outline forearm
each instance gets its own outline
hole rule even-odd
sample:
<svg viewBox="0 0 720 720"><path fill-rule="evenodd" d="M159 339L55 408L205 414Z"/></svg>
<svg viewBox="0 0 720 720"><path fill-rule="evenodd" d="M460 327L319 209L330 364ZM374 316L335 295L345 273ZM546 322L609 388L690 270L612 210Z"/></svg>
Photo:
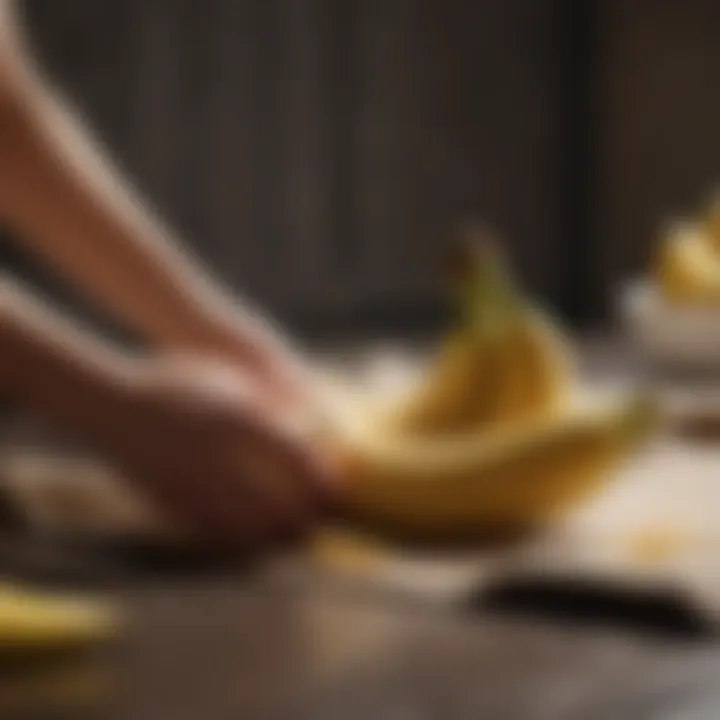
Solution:
<svg viewBox="0 0 720 720"><path fill-rule="evenodd" d="M103 343L94 340L71 323L50 310L20 285L7 277L0 280L0 390L30 412L64 429L87 434L97 422L98 408L105 408L109 418L116 401L133 375L133 362Z"/></svg>
<svg viewBox="0 0 720 720"><path fill-rule="evenodd" d="M241 317L228 294L206 275L196 262L121 178L71 113L29 66L22 62L14 71L9 102L4 103L0 131L0 214L25 242L113 314L156 343L179 346L212 344L214 334L221 335L225 325L237 324ZM250 347L264 333L248 314L245 329Z"/></svg>

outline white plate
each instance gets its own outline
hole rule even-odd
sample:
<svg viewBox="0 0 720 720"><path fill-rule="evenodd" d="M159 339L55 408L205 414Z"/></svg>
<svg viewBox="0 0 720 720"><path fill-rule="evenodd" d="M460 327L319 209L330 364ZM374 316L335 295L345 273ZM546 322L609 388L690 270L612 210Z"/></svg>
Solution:
<svg viewBox="0 0 720 720"><path fill-rule="evenodd" d="M653 285L648 281L641 280L630 283L622 291L620 297L620 312L627 337L648 361L657 366L720 373L720 309L691 307L679 307L668 304Z"/></svg>

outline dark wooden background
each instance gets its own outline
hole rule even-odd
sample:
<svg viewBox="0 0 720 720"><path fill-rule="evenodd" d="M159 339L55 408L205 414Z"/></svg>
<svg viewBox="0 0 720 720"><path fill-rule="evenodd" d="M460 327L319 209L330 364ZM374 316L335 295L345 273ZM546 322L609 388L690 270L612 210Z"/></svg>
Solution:
<svg viewBox="0 0 720 720"><path fill-rule="evenodd" d="M654 227L664 213L685 208L710 186L720 166L720 105L714 81L720 70L720 46L714 41L720 10L712 0L591 0L447 0L83 0L27 0L27 17L40 54L56 79L83 110L124 167L219 275L302 329L334 331L352 324L378 330L432 323L438 295L438 259L455 223L469 216L484 218L502 233L528 286L570 320L585 323L608 319L614 286L645 263Z"/></svg>
<svg viewBox="0 0 720 720"><path fill-rule="evenodd" d="M687 2L627 0L603 0L598 57L598 176L597 213L599 233L599 269L606 284L643 267L658 222L665 217L690 212L720 181L720 47L716 30L720 25L720 5L712 0L691 0Z"/></svg>

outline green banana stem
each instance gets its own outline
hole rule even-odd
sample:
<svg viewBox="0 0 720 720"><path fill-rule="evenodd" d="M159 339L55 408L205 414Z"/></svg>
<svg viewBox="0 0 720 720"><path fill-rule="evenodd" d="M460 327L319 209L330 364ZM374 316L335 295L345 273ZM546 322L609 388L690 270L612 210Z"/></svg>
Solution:
<svg viewBox="0 0 720 720"><path fill-rule="evenodd" d="M459 318L461 326L481 332L497 332L512 325L520 316L524 307L521 295L503 258L502 254L494 244L484 242L475 244L469 251L465 248L461 260L464 264L463 272L457 285L459 308Z"/></svg>
<svg viewBox="0 0 720 720"><path fill-rule="evenodd" d="M511 325L521 316L524 305L523 299L517 287L508 265L500 250L496 247L491 247L488 252L484 265L480 270L485 275L486 297L486 302L489 308L493 309L496 316L501 325Z"/></svg>

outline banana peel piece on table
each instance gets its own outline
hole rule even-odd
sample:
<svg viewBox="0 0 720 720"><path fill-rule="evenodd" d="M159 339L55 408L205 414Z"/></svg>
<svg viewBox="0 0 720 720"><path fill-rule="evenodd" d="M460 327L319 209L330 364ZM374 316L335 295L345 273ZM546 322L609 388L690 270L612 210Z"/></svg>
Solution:
<svg viewBox="0 0 720 720"><path fill-rule="evenodd" d="M29 589L9 582L0 583L0 660L15 656L80 650L103 644L115 637L120 625L117 610L109 603L88 597Z"/></svg>
<svg viewBox="0 0 720 720"><path fill-rule="evenodd" d="M114 639L120 627L116 610L108 603L87 597L27 588L9 581L0 583L0 716L38 716L31 713L70 712L94 708L105 700L110 689L108 670L90 651Z"/></svg>
<svg viewBox="0 0 720 720"><path fill-rule="evenodd" d="M353 422L338 422L329 440L344 464L351 519L405 541L411 539L437 544L458 540L473 542L488 536L513 536L543 525L596 489L652 428L658 411L654 400L639 393L614 407L578 409L570 406L575 382L571 343L546 314L525 299L514 284L504 260L493 245L487 243L464 247L460 255L457 288L460 299L457 327L417 388L380 418L371 411ZM356 549L346 551L357 558Z"/></svg>

